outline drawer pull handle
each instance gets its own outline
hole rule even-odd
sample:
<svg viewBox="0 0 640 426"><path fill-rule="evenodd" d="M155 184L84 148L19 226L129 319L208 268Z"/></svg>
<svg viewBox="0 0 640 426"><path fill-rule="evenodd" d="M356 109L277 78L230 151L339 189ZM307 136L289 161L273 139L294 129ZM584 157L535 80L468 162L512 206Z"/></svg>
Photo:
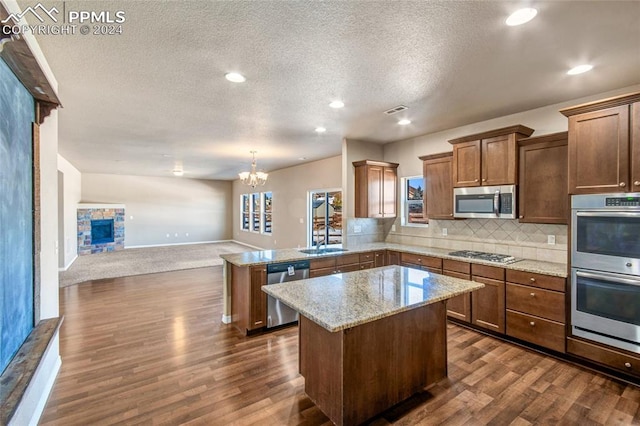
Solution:
<svg viewBox="0 0 640 426"><path fill-rule="evenodd" d="M619 185L619 187L625 187L626 185L626 183L624 182L620 182Z"/></svg>
<svg viewBox="0 0 640 426"><path fill-rule="evenodd" d="M531 277L530 280L531 282L535 282L537 280L535 278Z"/></svg>
<svg viewBox="0 0 640 426"><path fill-rule="evenodd" d="M630 369L632 367L631 363L627 362L624 364L626 368Z"/></svg>
<svg viewBox="0 0 640 426"><path fill-rule="evenodd" d="M535 322L533 321L531 321L530 324L530 326L533 326L531 327L535 326Z"/></svg>
<svg viewBox="0 0 640 426"><path fill-rule="evenodd" d="M640 186L640 181L634 181L634 185L636 186Z"/></svg>
<svg viewBox="0 0 640 426"><path fill-rule="evenodd" d="M533 293L530 293L531 297L535 297L535 293L531 292Z"/></svg>

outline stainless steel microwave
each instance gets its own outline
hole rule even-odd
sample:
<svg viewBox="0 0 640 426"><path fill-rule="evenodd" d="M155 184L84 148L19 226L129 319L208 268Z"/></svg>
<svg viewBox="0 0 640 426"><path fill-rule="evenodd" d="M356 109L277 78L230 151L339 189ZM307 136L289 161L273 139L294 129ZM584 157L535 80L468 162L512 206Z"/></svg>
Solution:
<svg viewBox="0 0 640 426"><path fill-rule="evenodd" d="M454 217L461 218L516 219L516 185L505 185L503 186L485 186L458 188L454 188Z"/></svg>

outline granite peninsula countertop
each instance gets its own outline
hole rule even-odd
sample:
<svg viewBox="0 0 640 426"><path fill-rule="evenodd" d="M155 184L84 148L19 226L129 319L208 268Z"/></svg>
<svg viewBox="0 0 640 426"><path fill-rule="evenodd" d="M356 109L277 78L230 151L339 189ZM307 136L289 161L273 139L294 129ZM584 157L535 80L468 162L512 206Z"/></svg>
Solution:
<svg viewBox="0 0 640 426"><path fill-rule="evenodd" d="M462 258L448 254L454 249L442 249L430 247L415 246L391 243L370 243L354 246L348 246L346 251L342 252L322 254L305 254L296 249L265 250L249 252L225 254L220 255L224 260L237 266L250 266L299 260L306 260L352 253L357 253L378 250L392 250L422 255L434 256L442 258L499 267L526 272L537 273L566 278L568 273L566 264L523 259L511 264L502 264L474 259Z"/></svg>
<svg viewBox="0 0 640 426"><path fill-rule="evenodd" d="M261 288L264 292L280 300L314 322L331 332L335 332L440 301L484 287L483 284L396 265L382 267L264 286Z"/></svg>

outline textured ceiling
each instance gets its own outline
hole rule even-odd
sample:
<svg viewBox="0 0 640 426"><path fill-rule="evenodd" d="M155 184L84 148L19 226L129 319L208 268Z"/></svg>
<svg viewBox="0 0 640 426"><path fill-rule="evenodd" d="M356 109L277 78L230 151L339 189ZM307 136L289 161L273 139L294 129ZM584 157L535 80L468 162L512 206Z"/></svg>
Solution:
<svg viewBox="0 0 640 426"><path fill-rule="evenodd" d="M59 114L59 152L83 172L169 176L176 163L183 164L186 178L233 179L250 165L250 149L258 150L258 168L268 171L340 154L343 137L386 143L640 83L640 1L533 1L539 16L521 27L507 27L503 20L519 6L513 1L380 1L273 2L263 1L151 1L42 2L72 10L126 12L122 35L36 36L59 82L59 94L64 107ZM565 74L571 65L593 63L594 71L573 78ZM248 80L234 85L223 78L228 71L240 71ZM410 109L390 117L382 112L401 103ZM337 111L327 106L334 99L343 99L347 107ZM407 117L413 121L409 126L398 126L396 120ZM318 125L328 129L323 135L313 132ZM19 1L23 9L36 2Z"/></svg>

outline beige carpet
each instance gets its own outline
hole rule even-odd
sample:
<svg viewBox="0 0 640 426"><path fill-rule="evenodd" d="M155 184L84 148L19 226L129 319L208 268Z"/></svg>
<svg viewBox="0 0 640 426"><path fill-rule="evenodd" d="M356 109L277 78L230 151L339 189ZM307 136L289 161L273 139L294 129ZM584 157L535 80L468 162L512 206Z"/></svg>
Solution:
<svg viewBox="0 0 640 426"><path fill-rule="evenodd" d="M256 249L232 242L213 243L184 245L128 249L113 252L79 256L67 271L61 271L59 275L59 286L64 287L92 280L136 275L221 265L223 261L219 254L252 251Z"/></svg>

